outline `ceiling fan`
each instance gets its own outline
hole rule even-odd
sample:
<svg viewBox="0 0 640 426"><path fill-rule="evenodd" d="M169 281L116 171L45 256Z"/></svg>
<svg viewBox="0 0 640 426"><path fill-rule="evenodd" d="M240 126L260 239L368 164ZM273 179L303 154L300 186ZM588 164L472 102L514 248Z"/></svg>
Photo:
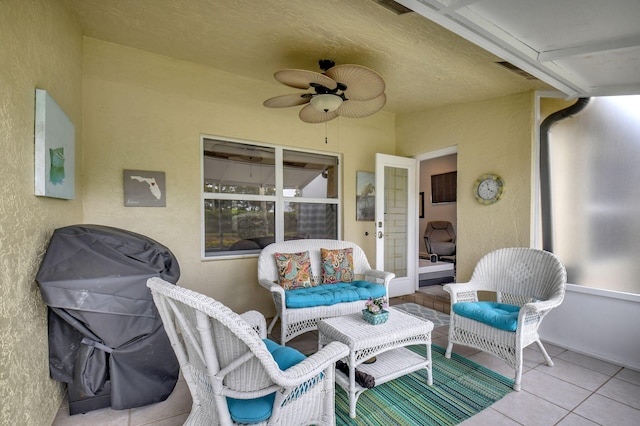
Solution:
<svg viewBox="0 0 640 426"><path fill-rule="evenodd" d="M300 89L312 89L312 91L299 94L292 94L273 97L264 101L263 106L275 108L289 107L308 104L300 110L299 116L302 121L309 123L320 123L328 121L340 116L352 118L362 118L373 114L382 109L386 102L385 83L382 77L374 71L363 66L350 64L337 65L331 60L319 60L319 67L325 72L321 73L312 71L295 69L287 69L275 72L274 79L288 86Z"/></svg>

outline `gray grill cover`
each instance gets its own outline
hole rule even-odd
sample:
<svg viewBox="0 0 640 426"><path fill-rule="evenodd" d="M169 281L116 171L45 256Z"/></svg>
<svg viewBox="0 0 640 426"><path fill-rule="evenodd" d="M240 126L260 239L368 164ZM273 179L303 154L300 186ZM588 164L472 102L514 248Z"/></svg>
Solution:
<svg viewBox="0 0 640 426"><path fill-rule="evenodd" d="M179 366L146 283L148 278L158 276L175 284L180 274L178 262L168 248L145 236L120 229L96 225L75 225L55 230L36 277L44 301L49 308L49 337L50 371L52 378L71 384L85 396L94 396L110 382L111 407L115 409L133 408L165 400L171 393L177 381Z"/></svg>

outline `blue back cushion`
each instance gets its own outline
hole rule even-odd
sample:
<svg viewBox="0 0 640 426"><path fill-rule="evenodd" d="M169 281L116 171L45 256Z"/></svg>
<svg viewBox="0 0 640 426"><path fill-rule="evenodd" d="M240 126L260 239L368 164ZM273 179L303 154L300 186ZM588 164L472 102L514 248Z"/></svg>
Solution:
<svg viewBox="0 0 640 426"><path fill-rule="evenodd" d="M324 284L313 287L290 290L285 291L286 296L286 306L289 308L301 308L317 306L329 306L339 303L366 300L370 297L375 298L386 296L385 286L383 285L362 280L347 283L343 282L332 284Z"/></svg>
<svg viewBox="0 0 640 426"><path fill-rule="evenodd" d="M262 422L268 419L272 413L272 409L275 397L275 393L259 398L244 400L227 397L227 403L231 418L238 423L245 423L249 424ZM262 339L281 370L285 370L295 365L305 359L305 355L293 348L280 345L268 339Z"/></svg>
<svg viewBox="0 0 640 426"><path fill-rule="evenodd" d="M281 370L285 370L295 365L304 360L306 356L297 350L291 347L283 346L269 339L263 339L269 351Z"/></svg>
<svg viewBox="0 0 640 426"><path fill-rule="evenodd" d="M517 327L517 323L520 307L513 305L483 301L481 302L462 302L453 304L452 309L457 315L472 319L505 331L516 331Z"/></svg>

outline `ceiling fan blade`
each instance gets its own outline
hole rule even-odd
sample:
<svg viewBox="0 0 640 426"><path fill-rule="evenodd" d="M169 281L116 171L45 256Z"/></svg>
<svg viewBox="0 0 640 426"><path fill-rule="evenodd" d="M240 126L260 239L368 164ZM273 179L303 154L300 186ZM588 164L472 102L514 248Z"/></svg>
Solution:
<svg viewBox="0 0 640 426"><path fill-rule="evenodd" d="M278 71L274 74L274 78L281 83L291 87L302 89L306 89L311 87L311 83L315 83L320 84L332 90L337 87L337 83L332 78L320 73L306 70L290 69Z"/></svg>
<svg viewBox="0 0 640 426"><path fill-rule="evenodd" d="M334 80L347 86L347 89L343 92L348 99L359 101L366 101L375 98L385 91L385 83L383 78L376 72L370 69L359 65L345 64L333 67L326 71L326 75L330 77Z"/></svg>
<svg viewBox="0 0 640 426"><path fill-rule="evenodd" d="M374 114L383 108L386 102L386 94L383 93L372 99L365 101L359 101L351 99L344 101L336 111L338 115L350 118L362 118Z"/></svg>
<svg viewBox="0 0 640 426"><path fill-rule="evenodd" d="M314 107L310 104L301 109L299 114L299 118L303 121L309 123L322 123L331 120L335 118L339 115L337 111L333 111L329 112L320 111Z"/></svg>
<svg viewBox="0 0 640 426"><path fill-rule="evenodd" d="M285 95L273 97L264 101L263 104L266 107L275 108L279 108L295 106L304 104L310 102L311 96L307 96L310 94L288 94L290 95Z"/></svg>

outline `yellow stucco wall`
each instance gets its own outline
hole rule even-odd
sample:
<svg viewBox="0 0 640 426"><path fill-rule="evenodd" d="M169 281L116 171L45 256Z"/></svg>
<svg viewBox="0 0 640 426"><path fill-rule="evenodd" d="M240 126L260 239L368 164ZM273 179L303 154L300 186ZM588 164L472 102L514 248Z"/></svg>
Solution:
<svg viewBox="0 0 640 426"><path fill-rule="evenodd" d="M82 42L81 33L58 0L3 0L0 4L0 141L1 148L0 187L0 412L0 425L46 425L51 423L61 403L64 387L49 378L46 310L34 279L51 233L56 228L82 221L79 169L78 164L82 157L81 68ZM76 199L71 201L34 196L34 122L35 88L46 89L76 126Z"/></svg>
<svg viewBox="0 0 640 426"><path fill-rule="evenodd" d="M544 97L540 99L540 122L544 121L548 116L556 112L566 108L576 103L575 99L570 100L566 100L563 98L544 98Z"/></svg>
<svg viewBox="0 0 640 426"><path fill-rule="evenodd" d="M85 155L83 166L84 222L120 227L146 235L168 246L177 257L181 267L181 285L214 297L238 312L256 308L267 316L275 313L270 295L257 284L257 258L202 262L200 248L201 219L200 134L206 134L343 154L344 238L362 244L373 264L375 258L372 222L355 222L355 178L357 170L374 171L375 152L395 153L394 116L384 112L362 119L334 119L326 125L302 123L298 117L298 108L270 109L261 106L265 99L286 92L286 88L276 82L269 84L243 78L211 68L168 58L126 47L87 38L84 42L84 125ZM162 171L166 173L167 208L132 208L123 206L122 169ZM325 145L325 132L329 140Z"/></svg>
<svg viewBox="0 0 640 426"><path fill-rule="evenodd" d="M456 105L398 116L396 122L397 155L411 156L455 145L458 153L457 242L457 278L459 282L468 280L477 261L486 253L501 247L516 246L530 246L533 131L534 93L524 93L515 95L479 102ZM505 180L505 195L498 203L487 206L477 203L472 193L475 180L484 173L496 173Z"/></svg>

